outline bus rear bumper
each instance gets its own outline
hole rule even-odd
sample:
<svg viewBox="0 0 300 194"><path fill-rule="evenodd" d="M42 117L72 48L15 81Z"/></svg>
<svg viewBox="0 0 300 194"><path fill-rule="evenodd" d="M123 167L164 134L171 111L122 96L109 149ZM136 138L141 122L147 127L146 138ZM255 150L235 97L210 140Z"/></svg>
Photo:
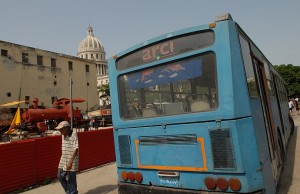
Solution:
<svg viewBox="0 0 300 194"><path fill-rule="evenodd" d="M118 186L118 188L119 194L176 194L180 193L191 194L220 194L224 193L225 194L225 192L219 192L221 191L216 192L212 191L199 191L182 189L178 188L178 189L164 187L152 186L139 185L135 184L121 183L119 181ZM253 192L250 194L262 194L265 192L261 191L256 191L258 192ZM227 192L226 192L227 194L229 193Z"/></svg>

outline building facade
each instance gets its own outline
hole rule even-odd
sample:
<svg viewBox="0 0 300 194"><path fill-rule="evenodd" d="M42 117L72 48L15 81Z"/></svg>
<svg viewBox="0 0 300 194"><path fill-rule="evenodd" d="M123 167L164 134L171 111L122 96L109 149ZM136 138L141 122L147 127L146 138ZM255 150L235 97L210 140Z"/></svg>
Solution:
<svg viewBox="0 0 300 194"><path fill-rule="evenodd" d="M90 60L53 52L25 46L3 41L0 41L0 47L1 51L0 58L0 104L2 104L14 101L27 100L31 101L34 98L38 98L40 103L41 104L47 107L51 107L54 99L66 98L70 98L70 79L71 77L73 82L72 89L72 94L73 98L82 98L86 101L82 103L77 103L72 106L77 107L83 112L86 112L99 105L97 89L97 80L95 75L97 71L95 62ZM20 107L23 108L29 105L21 104Z"/></svg>
<svg viewBox="0 0 300 194"><path fill-rule="evenodd" d="M88 59L94 61L96 67L97 83L98 88L105 84L109 84L108 75L108 69L107 64L106 55L103 44L102 44L100 40L95 37L93 33L93 28L89 26L87 30L87 36L80 42L77 53L77 56L84 59ZM107 102L103 99L99 99L100 106L106 105L109 102ZM102 94L103 93L99 93L99 98Z"/></svg>

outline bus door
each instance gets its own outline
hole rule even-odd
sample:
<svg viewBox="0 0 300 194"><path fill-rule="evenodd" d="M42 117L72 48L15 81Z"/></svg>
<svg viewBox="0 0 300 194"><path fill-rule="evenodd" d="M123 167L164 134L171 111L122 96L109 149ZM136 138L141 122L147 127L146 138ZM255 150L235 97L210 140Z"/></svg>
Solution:
<svg viewBox="0 0 300 194"><path fill-rule="evenodd" d="M270 158L272 165L273 177L276 181L277 179L279 174L280 160L280 152L276 139L275 127L272 114L269 95L268 94L268 89L265 71L264 68L264 64L257 60L258 59L253 59L255 73L259 89L259 93L261 101L262 108L265 126L266 133L268 142L270 157Z"/></svg>

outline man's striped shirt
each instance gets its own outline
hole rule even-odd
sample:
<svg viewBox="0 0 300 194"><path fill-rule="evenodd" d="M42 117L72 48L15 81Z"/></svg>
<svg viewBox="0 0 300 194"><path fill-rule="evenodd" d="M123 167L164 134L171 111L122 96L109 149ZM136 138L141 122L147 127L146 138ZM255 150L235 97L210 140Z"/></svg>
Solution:
<svg viewBox="0 0 300 194"><path fill-rule="evenodd" d="M67 135L66 136L62 135L62 153L58 168L60 168L64 170L65 171L67 171L67 165L71 158L75 149L79 149L78 140L77 134L74 130L72 134L70 137ZM72 167L69 171L78 171L78 166L79 150L78 151L76 157L75 157L73 162Z"/></svg>

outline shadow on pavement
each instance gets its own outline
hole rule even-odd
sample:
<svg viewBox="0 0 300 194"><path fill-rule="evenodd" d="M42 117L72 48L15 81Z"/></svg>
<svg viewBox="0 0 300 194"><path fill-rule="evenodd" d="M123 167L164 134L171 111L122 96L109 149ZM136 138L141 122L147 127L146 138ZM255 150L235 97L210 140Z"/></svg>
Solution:
<svg viewBox="0 0 300 194"><path fill-rule="evenodd" d="M292 185L293 176L295 159L295 155L297 139L297 135L299 127L296 125L294 132L291 136L287 147L287 152L285 160L283 169L281 173L279 181L278 180L277 190L276 194L287 194L291 185Z"/></svg>
<svg viewBox="0 0 300 194"><path fill-rule="evenodd" d="M117 189L117 185L102 185L104 186L100 186L91 190L87 191L86 194L106 194L113 191L113 190Z"/></svg>

